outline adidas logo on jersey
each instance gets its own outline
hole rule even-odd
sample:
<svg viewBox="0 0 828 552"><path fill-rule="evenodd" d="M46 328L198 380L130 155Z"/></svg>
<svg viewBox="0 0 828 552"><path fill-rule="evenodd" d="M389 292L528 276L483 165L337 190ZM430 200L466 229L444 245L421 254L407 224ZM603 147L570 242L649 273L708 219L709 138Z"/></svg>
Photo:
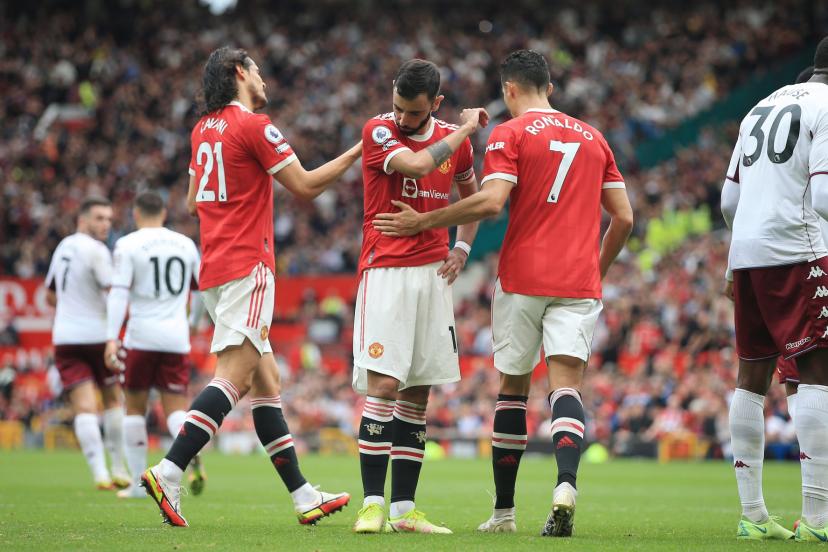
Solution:
<svg viewBox="0 0 828 552"><path fill-rule="evenodd" d="M518 466L518 462L514 455L510 454L501 458L497 461L497 465L502 466Z"/></svg>
<svg viewBox="0 0 828 552"><path fill-rule="evenodd" d="M815 267L810 267L810 271L809 276L805 279L817 278L821 277L826 276L826 272L825 272L818 266L813 266Z"/></svg>
<svg viewBox="0 0 828 552"><path fill-rule="evenodd" d="M818 286L812 299L828 297L828 287L824 286Z"/></svg>

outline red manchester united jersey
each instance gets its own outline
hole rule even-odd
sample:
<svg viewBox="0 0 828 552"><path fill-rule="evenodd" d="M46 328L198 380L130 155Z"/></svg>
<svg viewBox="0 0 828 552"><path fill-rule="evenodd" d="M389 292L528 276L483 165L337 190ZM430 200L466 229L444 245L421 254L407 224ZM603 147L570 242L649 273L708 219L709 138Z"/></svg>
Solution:
<svg viewBox="0 0 828 552"><path fill-rule="evenodd" d="M426 230L413 236L401 238L386 237L374 229L371 222L377 213L397 211L390 201L399 200L407 203L420 212L431 211L448 205L453 181L462 182L474 176L472 143L467 139L445 163L423 178L413 179L393 171L389 166L390 159L404 151L419 151L440 140L455 131L458 127L437 119L432 119L430 129L422 135L407 136L400 132L395 122L393 112L370 119L364 127L362 135L363 147L362 163L364 190L364 209L363 242L360 263L360 272L368 268L383 267L404 267L419 266L445 259L448 253L448 229Z"/></svg>
<svg viewBox="0 0 828 552"><path fill-rule="evenodd" d="M481 184L492 179L502 179L514 183L510 196L509 222L499 261L499 276L503 290L528 295L576 298L601 298L599 258L602 189L624 187L623 179L616 165L613 154L601 133L585 123L558 111L550 109L533 109L496 127L490 135L484 159L484 176Z"/></svg>
<svg viewBox="0 0 828 552"><path fill-rule="evenodd" d="M261 261L275 273L275 264L273 240L273 199L272 176L297 158L287 141L266 115L253 113L238 102L232 102L225 107L201 118L191 133L191 158L189 173L195 177L197 189L196 202L200 225L202 255L199 284L201 289L211 288L246 275Z"/></svg>

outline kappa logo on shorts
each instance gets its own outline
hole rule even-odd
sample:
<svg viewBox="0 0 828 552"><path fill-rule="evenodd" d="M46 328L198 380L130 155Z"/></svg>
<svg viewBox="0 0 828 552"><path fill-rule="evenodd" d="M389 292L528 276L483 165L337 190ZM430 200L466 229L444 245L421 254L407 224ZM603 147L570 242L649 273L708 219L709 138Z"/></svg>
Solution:
<svg viewBox="0 0 828 552"><path fill-rule="evenodd" d="M268 337L269 333L269 329L267 325L263 325L260 331L260 336L262 341L265 341Z"/></svg>
<svg viewBox="0 0 828 552"><path fill-rule="evenodd" d="M790 350L795 349L801 346L810 342L812 337L806 337L797 341L785 344L786 350ZM828 333L828 328L826 330Z"/></svg>
<svg viewBox="0 0 828 552"><path fill-rule="evenodd" d="M383 355L384 351L384 346L377 342L373 342L369 347L368 351L371 358L378 359Z"/></svg>
<svg viewBox="0 0 828 552"><path fill-rule="evenodd" d="M823 306L821 309L821 312L817 319L820 319L828 317L828 307Z"/></svg>
<svg viewBox="0 0 828 552"><path fill-rule="evenodd" d="M821 277L826 276L826 272L823 271L820 266L816 266L814 267L810 267L810 271L809 276L805 279L809 280L812 278L817 278Z"/></svg>
<svg viewBox="0 0 828 552"><path fill-rule="evenodd" d="M828 287L824 286L818 286L812 299L828 297Z"/></svg>

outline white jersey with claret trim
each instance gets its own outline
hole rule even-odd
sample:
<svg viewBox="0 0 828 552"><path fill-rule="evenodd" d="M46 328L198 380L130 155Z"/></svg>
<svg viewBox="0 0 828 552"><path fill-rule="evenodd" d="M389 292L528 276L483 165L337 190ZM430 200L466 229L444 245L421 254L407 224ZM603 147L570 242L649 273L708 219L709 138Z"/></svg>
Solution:
<svg viewBox="0 0 828 552"><path fill-rule="evenodd" d="M93 344L106 342L106 292L111 284L112 268L111 254L105 244L84 233L77 232L63 239L54 252L46 278L45 285L56 292L57 302L52 334L52 342L56 345Z"/></svg>
<svg viewBox="0 0 828 552"><path fill-rule="evenodd" d="M197 283L200 255L194 242L186 236L163 227L142 228L123 237L115 243L113 287L129 288L129 317L124 342L125 348L176 353L188 353L190 349L189 328L187 316L187 308L190 289Z"/></svg>
<svg viewBox="0 0 828 552"><path fill-rule="evenodd" d="M828 86L816 82L785 86L760 101L742 121L738 139L728 170L727 178L740 186L739 200L733 223L729 260L730 268L734 270L784 265L812 261L828 254L820 229L820 220L811 203L810 177L819 174L828 174Z"/></svg>

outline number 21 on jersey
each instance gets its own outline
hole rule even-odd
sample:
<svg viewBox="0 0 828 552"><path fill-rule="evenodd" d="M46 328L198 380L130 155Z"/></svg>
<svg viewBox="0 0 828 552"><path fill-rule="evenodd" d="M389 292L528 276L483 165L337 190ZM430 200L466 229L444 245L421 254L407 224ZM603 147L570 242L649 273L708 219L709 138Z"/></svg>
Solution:
<svg viewBox="0 0 828 552"><path fill-rule="evenodd" d="M197 151L196 161L198 166L204 166L204 170L202 176L199 181L199 185L196 197L196 202L208 202L216 201L216 191L206 189L215 165L216 169L218 184L218 201L223 202L227 201L226 183L222 153L222 142L217 142L212 146L207 142L202 142Z"/></svg>

